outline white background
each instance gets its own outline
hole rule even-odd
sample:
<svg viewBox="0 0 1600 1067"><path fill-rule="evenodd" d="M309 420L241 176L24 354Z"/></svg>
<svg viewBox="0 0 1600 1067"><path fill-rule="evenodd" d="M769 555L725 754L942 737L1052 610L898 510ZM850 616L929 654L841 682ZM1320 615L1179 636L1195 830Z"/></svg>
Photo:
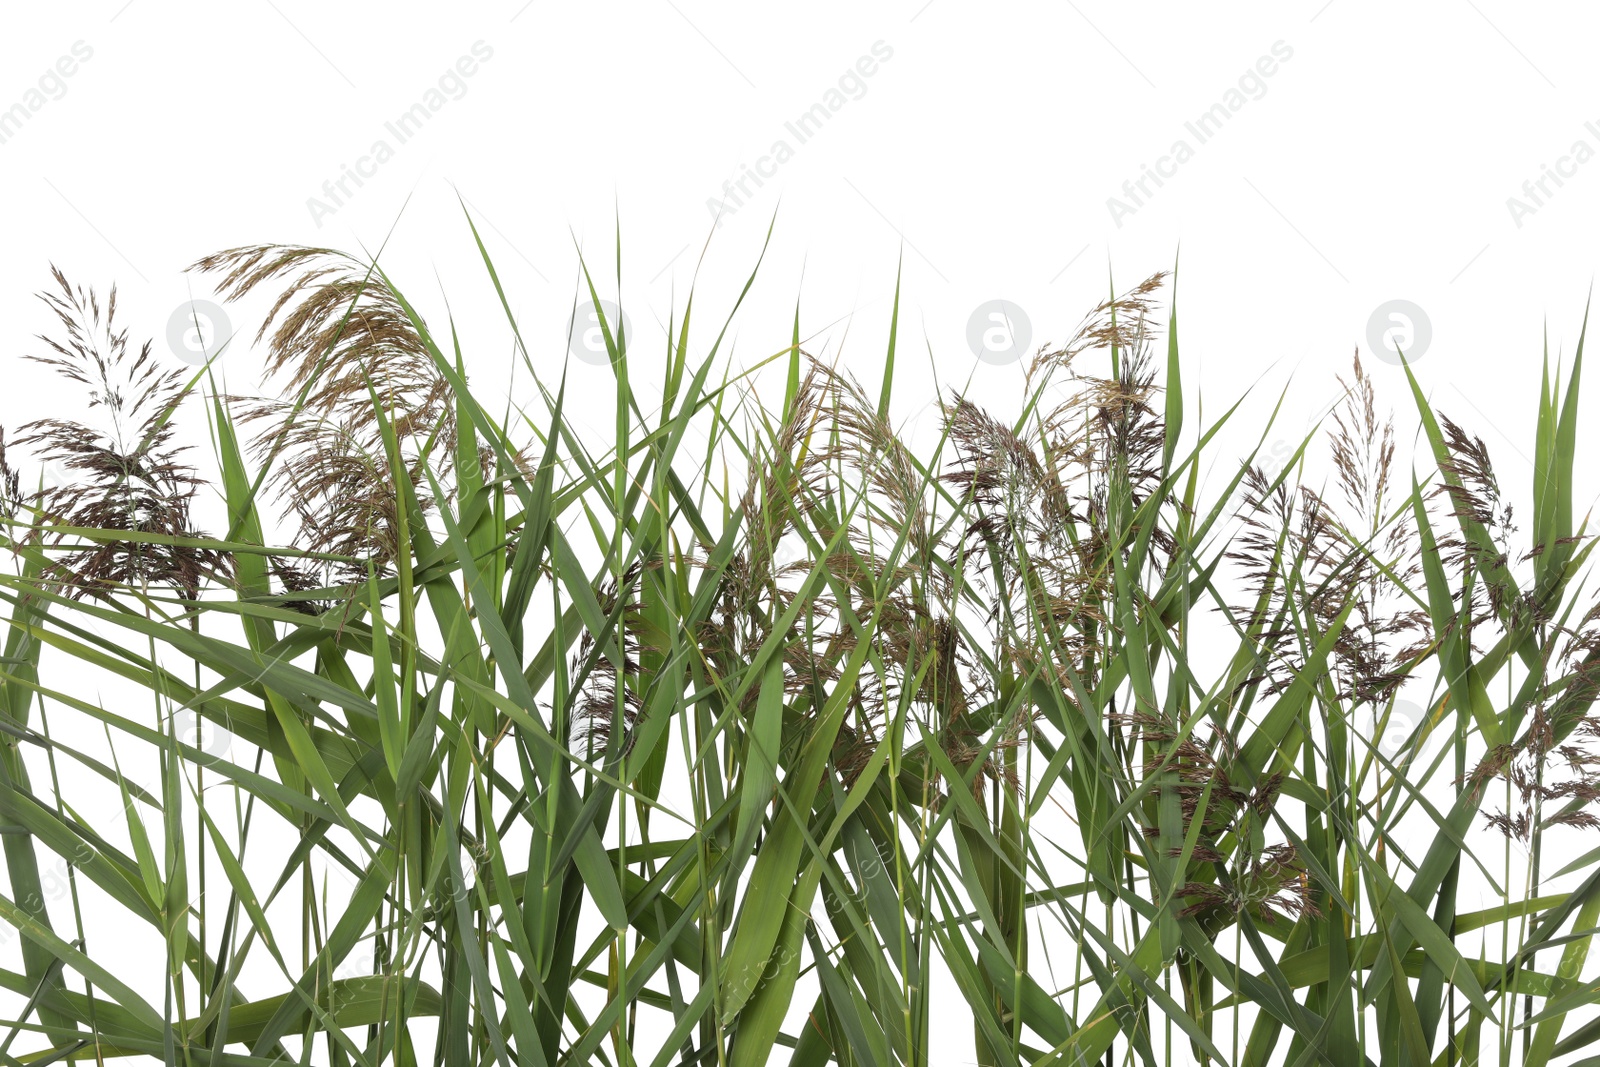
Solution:
<svg viewBox="0 0 1600 1067"><path fill-rule="evenodd" d="M1527 474L1517 452L1531 425L1542 330L1570 353L1594 273L1600 161L1584 165L1518 227L1506 202L1583 139L1600 150L1598 75L1590 53L1600 13L1580 4L1521 6L1488 0L1207 5L815 3L789 9L662 0L615 6L532 3L364 6L257 0L225 5L116 0L102 5L32 5L10 11L0 45L0 109L18 102L78 40L94 54L0 149L7 240L0 262L0 360L29 387L0 393L0 425L12 426L35 410L44 380L15 362L49 320L33 298L53 261L79 283L121 286L125 323L163 348L169 315L207 283L182 269L202 254L243 243L288 242L385 251L389 272L433 312L448 294L475 367L505 367L505 329L455 197L470 203L539 359L558 375L582 247L607 297L616 297L613 239L621 222L623 297L639 345L652 349L713 228L709 202L789 134L784 125L818 103L877 41L893 54L805 145L715 230L697 288L707 343L750 269L774 213L777 229L757 286L735 326L740 362L784 346L797 298L810 347L843 354L871 390L877 385L898 257L904 255L902 359L960 385L978 367L980 390L1003 397L1021 372L979 364L966 344L967 317L983 301L1006 298L1027 311L1035 344L1061 339L1114 280L1122 287L1181 259L1180 309L1190 388L1214 414L1263 375L1297 375L1290 402L1314 413L1381 303L1404 298L1426 310L1433 336L1416 369L1439 406L1488 440L1508 482ZM372 147L479 40L494 55L336 212L315 219L307 203ZM1206 144L1185 130L1281 40L1293 54ZM1183 138L1195 157L1119 226L1106 202Z"/></svg>
<svg viewBox="0 0 1600 1067"><path fill-rule="evenodd" d="M1542 336L1570 359L1599 257L1600 158L1582 165L1534 204L1522 188L1584 143L1600 152L1600 72L1592 61L1600 10L1575 4L1517 5L1500 0L1196 4L812 3L785 8L670 0L624 4L340 5L289 0L201 4L117 1L8 8L0 41L0 110L44 100L0 145L5 234L0 277L0 425L9 430L44 413L82 415L48 372L21 360L52 321L35 298L54 262L79 284L120 287L122 322L169 360L168 321L209 286L183 268L212 250L265 241L383 251L387 272L439 322L448 298L478 382L492 392L510 377L510 341L457 198L470 205L543 376L560 376L582 250L604 297L618 299L615 246L621 228L621 295L638 347L653 353L691 284L696 286L695 354L703 356L777 220L758 282L731 329L733 363L750 364L787 345L797 299L809 350L842 359L876 395L898 265L903 260L899 417L922 429L936 378L1002 408L1017 401L1021 369L979 362L967 342L967 322L980 303L1008 299L1026 311L1034 345L1065 338L1093 302L1181 259L1178 295L1190 417L1213 416L1253 387L1234 446L1246 452L1287 382L1286 416L1266 437L1268 452L1309 432L1381 304L1401 298L1423 309L1432 331L1415 371L1438 408L1486 439L1510 498L1525 515ZM426 98L478 42L493 55L443 91L444 103L404 145L384 126ZM240 338L218 364L234 389L249 389L260 360L245 345L258 320L230 307ZM715 220L711 204L782 139L794 155ZM1384 401L1398 408L1403 463L1416 427L1398 368L1368 357ZM1137 205L1123 190L1181 140L1194 155ZM324 190L382 139L395 154L335 205ZM839 88L845 101L804 145L785 126ZM1185 127L1239 88L1245 101L1204 145ZM79 43L93 54L61 82L39 80ZM573 362L574 381L608 391L609 370ZM1292 54L1268 77L1240 84L1275 47ZM1578 511L1589 508L1600 478L1580 461ZM875 48L889 56L858 82L845 77ZM1112 196L1137 208L1114 218ZM1513 217L1511 196L1536 209Z"/></svg>

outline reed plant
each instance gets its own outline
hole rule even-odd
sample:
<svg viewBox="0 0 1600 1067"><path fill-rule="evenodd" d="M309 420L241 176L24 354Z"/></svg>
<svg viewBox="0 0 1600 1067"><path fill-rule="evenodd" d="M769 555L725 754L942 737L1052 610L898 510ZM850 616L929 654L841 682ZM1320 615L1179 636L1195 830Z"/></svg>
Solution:
<svg viewBox="0 0 1600 1067"><path fill-rule="evenodd" d="M255 396L230 395L210 365L180 376L129 339L116 304L57 275L45 298L56 325L33 354L81 398L0 437L4 644L0 668L0 833L5 875L0 1060L36 1064L141 1057L171 1064L932 1065L1596 1063L1600 991L1587 955L1599 916L1600 604L1585 580L1592 541L1573 501L1582 343L1567 370L1543 360L1530 502L1505 500L1483 440L1435 410L1407 365L1403 412L1386 416L1359 357L1339 380L1335 404L1276 467L1218 453L1242 406L1198 425L1167 275L1114 294L1023 367L1014 410L998 413L947 389L935 444L917 448L895 422L899 286L887 350L867 383L809 349L798 313L752 368L733 369L725 324L702 329L691 294L649 354L607 318L586 267L581 300L599 315L615 390L580 402L615 427L609 442L580 433L556 338L524 338L489 253L481 256L531 392L515 407L474 392L454 324L427 323L381 263L318 248L256 246L213 254L194 268L229 301L271 297L254 342L267 371ZM203 428L210 452L179 445L182 427Z"/></svg>

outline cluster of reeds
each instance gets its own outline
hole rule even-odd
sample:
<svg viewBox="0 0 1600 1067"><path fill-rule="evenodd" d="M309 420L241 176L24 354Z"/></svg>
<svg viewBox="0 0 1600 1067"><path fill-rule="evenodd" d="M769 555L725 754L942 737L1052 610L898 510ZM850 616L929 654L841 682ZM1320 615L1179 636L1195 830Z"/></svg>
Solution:
<svg viewBox="0 0 1600 1067"><path fill-rule="evenodd" d="M1582 352L1540 384L1532 509L1514 518L1481 439L1436 412L1406 367L1423 453L1407 458L1358 357L1330 412L1276 472L1246 456L1203 492L1201 475L1237 405L1209 426L1187 427L1177 328L1162 274L1094 307L1075 334L1025 366L1017 410L1002 415L949 391L936 446L918 453L895 425L893 329L877 394L792 336L754 370L729 375L722 339L691 353L690 300L649 359L602 318L614 384L615 439L601 447L574 430L565 386L507 320L536 391L532 410L494 417L473 395L457 343L437 336L382 268L326 249L260 246L214 254L195 265L228 300L275 292L256 338L267 365L260 397L225 395L209 372L172 373L114 322L118 306L57 276L41 360L84 394L83 418L43 417L0 439L6 629L0 669L0 919L16 932L0 965L1 1060L27 1063L145 1057L175 1064L697 1064L1528 1063L1571 1060L1600 1037L1588 948L1600 913L1600 718L1600 603L1582 581L1592 543L1572 501ZM215 454L203 462L174 443L179 419L204 420ZM118 929L148 933L157 954L121 953ZM754 375L783 382L782 404L756 400ZM198 529L197 497L218 497L224 518Z"/></svg>

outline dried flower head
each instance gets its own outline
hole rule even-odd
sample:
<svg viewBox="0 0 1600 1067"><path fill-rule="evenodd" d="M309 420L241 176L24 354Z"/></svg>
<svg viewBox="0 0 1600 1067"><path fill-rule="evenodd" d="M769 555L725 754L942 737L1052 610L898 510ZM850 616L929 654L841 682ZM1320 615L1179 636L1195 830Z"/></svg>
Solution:
<svg viewBox="0 0 1600 1067"><path fill-rule="evenodd" d="M123 585L169 586L192 600L208 574L225 565L225 557L212 550L185 545L69 534L60 527L151 534L164 538L200 538L191 521L191 501L202 479L179 458L185 449L173 443L175 411L189 392L180 371L160 369L148 340L139 349L130 348L127 330L117 327L117 294L113 287L103 308L93 290L72 286L60 270L52 268L57 290L39 294L60 324L60 339L40 335L50 352L27 357L52 369L86 392L88 413L103 415L103 425L50 417L26 424L19 442L76 477L67 484L48 487L36 495L40 521L58 528L51 540L67 550L51 572L77 595L103 595Z"/></svg>
<svg viewBox="0 0 1600 1067"><path fill-rule="evenodd" d="M363 579L369 563L383 573L394 558L400 493L382 438L378 409L390 424L400 447L406 477L415 490L423 484L423 456L449 453L455 445L455 410L448 381L440 372L404 304L373 267L331 249L260 244L227 250L198 261L191 269L222 275L216 291L227 300L238 300L267 283L283 283L255 338L267 342L266 379L279 382L279 395L243 401L243 418L265 423L254 444L254 454L263 463L276 462L271 483L299 518L301 548L353 557L355 562L334 568L334 576L350 582ZM419 505L426 511L433 501L419 490Z"/></svg>

